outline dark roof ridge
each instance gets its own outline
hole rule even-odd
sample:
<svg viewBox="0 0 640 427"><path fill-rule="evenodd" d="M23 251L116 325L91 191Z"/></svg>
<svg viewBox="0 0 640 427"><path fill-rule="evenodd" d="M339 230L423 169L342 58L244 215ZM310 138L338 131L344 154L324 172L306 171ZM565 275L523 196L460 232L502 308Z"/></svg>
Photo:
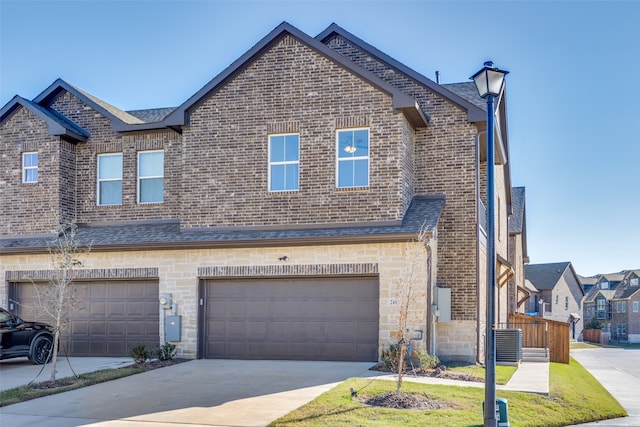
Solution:
<svg viewBox="0 0 640 427"><path fill-rule="evenodd" d="M20 96L16 95L0 110L0 122L6 118L19 106L25 108L43 120L47 125L49 134L56 136L63 136L78 142L85 142L90 135L90 133L56 111L48 109L34 102L28 100Z"/></svg>
<svg viewBox="0 0 640 427"><path fill-rule="evenodd" d="M446 98L467 111L469 122L482 122L486 120L486 112L473 103L442 85L438 84L432 80L409 67L405 65L336 24L332 24L315 37L322 42L335 33L347 39L352 43L358 46L373 56L391 66L437 93Z"/></svg>
<svg viewBox="0 0 640 427"><path fill-rule="evenodd" d="M127 125L143 123L140 119L78 88L59 78L37 96L33 101L40 105L44 105L56 96L62 89L70 93L111 121L112 129L116 130L119 125Z"/></svg>
<svg viewBox="0 0 640 427"><path fill-rule="evenodd" d="M199 104L204 97L220 85L250 64L251 60L269 47L272 43L285 35L289 34L331 60L390 95L393 99L394 108L405 112L412 120L415 126L425 126L429 118L420 108L416 100L381 79L349 61L319 41L301 31L287 22L283 22L259 41L251 48L215 77L166 117L163 122L165 126L181 126L187 122L187 112ZM134 130L138 128L144 128L144 126L130 126L128 130Z"/></svg>

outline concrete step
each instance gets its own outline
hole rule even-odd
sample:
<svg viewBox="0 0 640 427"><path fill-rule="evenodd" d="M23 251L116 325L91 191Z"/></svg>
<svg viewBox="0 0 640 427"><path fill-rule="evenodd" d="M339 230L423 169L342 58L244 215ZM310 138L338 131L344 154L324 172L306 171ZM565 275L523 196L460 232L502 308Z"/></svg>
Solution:
<svg viewBox="0 0 640 427"><path fill-rule="evenodd" d="M548 350L544 348L522 348L522 362L549 362L549 357Z"/></svg>

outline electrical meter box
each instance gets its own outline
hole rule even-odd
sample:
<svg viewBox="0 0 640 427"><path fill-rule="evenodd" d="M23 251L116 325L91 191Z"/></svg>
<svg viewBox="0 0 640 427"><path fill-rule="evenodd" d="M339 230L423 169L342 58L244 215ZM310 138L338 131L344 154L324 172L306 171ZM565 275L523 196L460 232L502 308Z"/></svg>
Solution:
<svg viewBox="0 0 640 427"><path fill-rule="evenodd" d="M165 323L165 331L166 341L177 342L181 341L181 315L170 315L166 316Z"/></svg>
<svg viewBox="0 0 640 427"><path fill-rule="evenodd" d="M445 322L451 322L451 288L436 287L436 300L437 310L439 314L436 321L440 323Z"/></svg>

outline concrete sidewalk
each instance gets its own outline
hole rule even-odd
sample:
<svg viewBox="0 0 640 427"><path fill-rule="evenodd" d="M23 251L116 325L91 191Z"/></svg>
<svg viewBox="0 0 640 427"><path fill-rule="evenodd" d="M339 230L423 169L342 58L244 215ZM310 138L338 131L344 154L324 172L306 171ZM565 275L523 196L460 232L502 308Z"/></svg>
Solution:
<svg viewBox="0 0 640 427"><path fill-rule="evenodd" d="M496 385L496 390L515 391L533 393L544 395L549 395L549 363L527 362L523 362L519 366L517 371L506 385ZM475 382L433 377L412 376L411 374L403 375L403 381L417 382L425 384L435 384L451 386L458 386L484 388L485 386L484 382ZM396 380L396 376L392 374L379 375L379 379L392 380Z"/></svg>

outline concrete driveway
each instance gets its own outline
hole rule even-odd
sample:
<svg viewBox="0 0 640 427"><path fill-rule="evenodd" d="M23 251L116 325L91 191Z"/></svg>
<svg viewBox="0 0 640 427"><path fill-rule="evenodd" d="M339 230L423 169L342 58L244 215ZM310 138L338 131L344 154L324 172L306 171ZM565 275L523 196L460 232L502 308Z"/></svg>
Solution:
<svg viewBox="0 0 640 427"><path fill-rule="evenodd" d="M26 357L22 358L8 359L0 361L0 390L6 390L31 383L39 383L49 380L51 373L51 364L43 365L33 365ZM134 363L133 359L129 357L118 358L80 357L70 357L68 358L60 356L57 362L56 371L57 371L56 378L59 379L75 375L107 369L113 369L130 365Z"/></svg>
<svg viewBox="0 0 640 427"><path fill-rule="evenodd" d="M631 426L636 427L640 426L640 399L638 395L638 386L640 382L640 349L608 348L596 348L592 349L579 349L571 351L571 355L601 383L618 401L628 413L627 417L584 424L579 426Z"/></svg>
<svg viewBox="0 0 640 427"><path fill-rule="evenodd" d="M246 361L230 360L195 360L89 387L0 408L0 426L5 427L30 427L36 425L58 427L87 426L114 427L144 427L152 425L160 427L235 426L247 427L262 426L301 406L347 378L358 376L369 377L377 374L367 370L375 363L369 362Z"/></svg>

